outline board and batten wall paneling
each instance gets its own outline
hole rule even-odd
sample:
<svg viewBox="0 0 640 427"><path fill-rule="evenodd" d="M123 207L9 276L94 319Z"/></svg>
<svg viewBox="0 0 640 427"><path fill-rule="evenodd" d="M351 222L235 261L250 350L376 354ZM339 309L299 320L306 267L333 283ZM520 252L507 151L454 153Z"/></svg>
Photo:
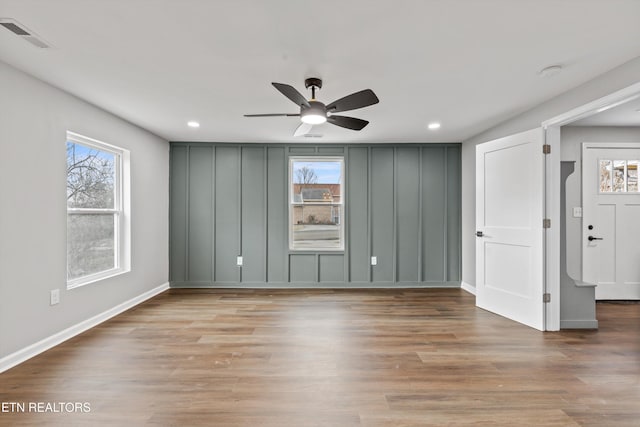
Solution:
<svg viewBox="0 0 640 427"><path fill-rule="evenodd" d="M242 215L241 228L243 265L241 269L241 282L263 282L267 281L266 272L266 234L266 204L267 200L266 173L265 149L261 147L242 147L242 190L241 194L242 200Z"/></svg>
<svg viewBox="0 0 640 427"><path fill-rule="evenodd" d="M390 147L376 147L371 149L370 162L370 222L371 244L371 256L377 257L377 265L372 266L372 281L391 283L394 278L394 249L395 245L394 214L394 149Z"/></svg>
<svg viewBox="0 0 640 427"><path fill-rule="evenodd" d="M194 146L189 148L188 201L188 257L187 262L188 280L196 282L209 282L213 280L213 274L211 266L211 261L213 257L213 242L212 238L213 228L213 212L211 208L213 201L212 181L213 175L212 162L214 149L210 146Z"/></svg>
<svg viewBox="0 0 640 427"><path fill-rule="evenodd" d="M318 264L319 277L318 281L322 283L341 283L345 281L345 275L344 277L345 267L344 269L345 264L344 255L340 254L320 254L318 257Z"/></svg>
<svg viewBox="0 0 640 427"><path fill-rule="evenodd" d="M453 146L446 149L446 157L447 173L445 181L447 192L446 204L447 208L446 219L446 227L447 231L446 240L447 248L446 259L447 265L446 276L450 281L452 277L457 281L461 280L461 270L462 266L461 257L461 219L462 215L461 208L461 150L460 146Z"/></svg>
<svg viewBox="0 0 640 427"><path fill-rule="evenodd" d="M170 249L171 285L177 287L294 287L456 286L460 280L460 144L349 145L337 146L195 143L171 143L171 245ZM289 155L343 155L345 159L345 252L310 251L296 252L288 249L288 159ZM243 267L236 266L237 256L243 256ZM377 265L371 266L371 256L377 256Z"/></svg>
<svg viewBox="0 0 640 427"><path fill-rule="evenodd" d="M313 283L317 281L317 264L318 258L316 254L301 254L291 254L289 264L289 280L294 283Z"/></svg>
<svg viewBox="0 0 640 427"><path fill-rule="evenodd" d="M188 159L189 146L171 146L170 159L170 243L169 265L170 282L187 282L186 270L187 250L187 225L189 224L187 207L188 181L187 174L189 170Z"/></svg>
<svg viewBox="0 0 640 427"><path fill-rule="evenodd" d="M346 184L348 197L346 201L346 206L348 226L345 234L348 242L349 260L348 267L349 281L355 283L368 283L370 279L369 242L368 193L368 147L353 147L349 149L346 166L348 177Z"/></svg>
<svg viewBox="0 0 640 427"><path fill-rule="evenodd" d="M396 152L397 171L396 176L397 183L396 188L396 231L397 235L396 272L396 282L410 282L415 283L419 281L420 267L420 231L421 223L420 218L421 214L420 197L420 147L397 147Z"/></svg>
<svg viewBox="0 0 640 427"><path fill-rule="evenodd" d="M215 156L215 216L214 220L215 226L215 259L214 264L215 282L226 283L235 283L240 281L240 269L236 263L236 259L240 254L240 225L241 213L240 198L241 164L240 159L241 147L223 147L216 147Z"/></svg>
<svg viewBox="0 0 640 427"><path fill-rule="evenodd" d="M265 255L267 259L267 276L266 281L270 283L286 283L288 275L288 232L287 227L288 221L287 192L287 165L284 147L267 147L267 197L266 201L267 205L267 250Z"/></svg>
<svg viewBox="0 0 640 427"><path fill-rule="evenodd" d="M446 147L423 147L422 152L422 240L422 280L429 282L446 281L446 270L445 266L447 242L446 238L447 208L446 189L442 182L442 177L446 176Z"/></svg>

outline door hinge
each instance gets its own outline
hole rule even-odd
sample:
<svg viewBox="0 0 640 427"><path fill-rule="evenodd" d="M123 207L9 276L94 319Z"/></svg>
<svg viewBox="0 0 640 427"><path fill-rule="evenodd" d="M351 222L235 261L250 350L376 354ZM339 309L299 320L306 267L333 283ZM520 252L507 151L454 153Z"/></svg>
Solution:
<svg viewBox="0 0 640 427"><path fill-rule="evenodd" d="M551 152L551 146L548 144L543 144L543 154L550 154Z"/></svg>
<svg viewBox="0 0 640 427"><path fill-rule="evenodd" d="M547 218L546 218L544 219L543 220L543 228L546 229L551 227L551 220Z"/></svg>
<svg viewBox="0 0 640 427"><path fill-rule="evenodd" d="M551 297L550 293L544 293L543 296L543 303L550 303L551 301Z"/></svg>

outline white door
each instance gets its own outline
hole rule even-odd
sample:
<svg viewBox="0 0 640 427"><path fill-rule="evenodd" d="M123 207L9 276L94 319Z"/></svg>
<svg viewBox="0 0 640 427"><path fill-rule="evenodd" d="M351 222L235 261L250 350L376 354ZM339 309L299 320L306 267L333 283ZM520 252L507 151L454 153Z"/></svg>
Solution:
<svg viewBox="0 0 640 427"><path fill-rule="evenodd" d="M544 171L543 132L540 128L478 145L476 151L476 303L479 307L540 330L544 330L543 277L543 263Z"/></svg>
<svg viewBox="0 0 640 427"><path fill-rule="evenodd" d="M638 186L638 170L640 159L640 144L606 144L610 146L605 148L603 144L584 143L583 148L582 171L583 211L583 281L597 284L596 291L596 299L611 299L640 300L640 194Z"/></svg>

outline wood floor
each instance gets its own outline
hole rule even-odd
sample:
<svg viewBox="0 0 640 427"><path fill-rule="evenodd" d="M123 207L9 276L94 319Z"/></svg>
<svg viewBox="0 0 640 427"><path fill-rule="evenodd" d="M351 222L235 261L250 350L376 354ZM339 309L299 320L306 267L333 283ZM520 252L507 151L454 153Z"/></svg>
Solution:
<svg viewBox="0 0 640 427"><path fill-rule="evenodd" d="M640 426L640 304L597 304L600 330L541 333L474 307L474 297L457 288L425 290L171 290L71 340L0 375L0 402L89 402L90 413L0 413L0 425L132 425L285 426L357 426L376 427L466 425L507 426Z"/></svg>

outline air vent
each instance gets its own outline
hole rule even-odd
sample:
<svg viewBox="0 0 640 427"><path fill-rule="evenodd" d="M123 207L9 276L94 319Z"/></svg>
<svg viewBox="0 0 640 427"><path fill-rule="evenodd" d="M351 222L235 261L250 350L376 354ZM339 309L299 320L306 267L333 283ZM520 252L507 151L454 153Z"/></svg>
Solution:
<svg viewBox="0 0 640 427"><path fill-rule="evenodd" d="M0 22L0 26L1 25L11 31L17 35L22 36L28 36L31 34L24 29L16 24L12 22Z"/></svg>
<svg viewBox="0 0 640 427"><path fill-rule="evenodd" d="M321 138L324 136L320 134L305 134L304 137L307 138Z"/></svg>
<svg viewBox="0 0 640 427"><path fill-rule="evenodd" d="M43 40L33 32L26 28L26 27L15 20L10 18L0 18L0 25L31 44L39 48L50 48L50 45Z"/></svg>

